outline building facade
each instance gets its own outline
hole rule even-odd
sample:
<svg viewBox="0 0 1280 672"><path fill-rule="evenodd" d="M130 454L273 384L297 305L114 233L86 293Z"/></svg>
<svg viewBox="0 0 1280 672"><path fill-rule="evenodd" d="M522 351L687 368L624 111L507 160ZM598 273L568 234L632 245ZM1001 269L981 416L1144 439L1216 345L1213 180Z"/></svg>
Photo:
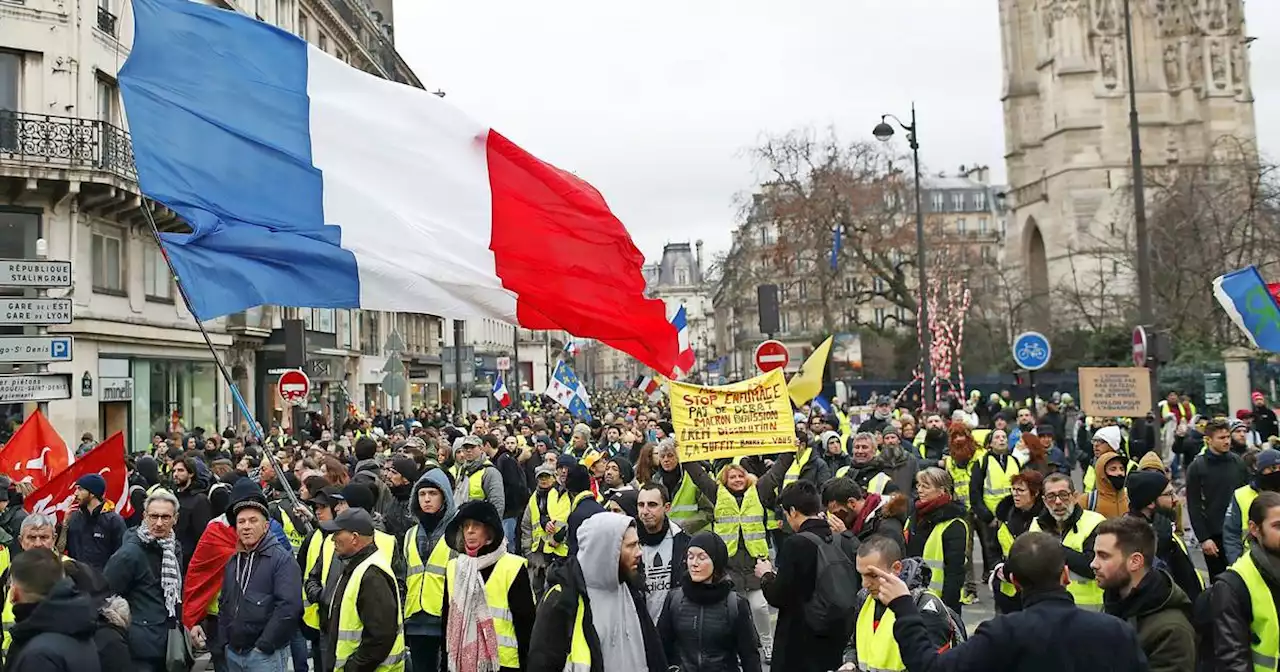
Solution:
<svg viewBox="0 0 1280 672"><path fill-rule="evenodd" d="M183 230L173 213L143 199L138 189L131 147L115 78L133 40L127 0L102 0L85 5L58 0L0 0L0 239L0 258L34 258L41 239L50 259L72 261L72 288L49 290L49 296L72 299L74 320L48 331L74 337L73 359L48 368L71 376L73 398L49 403L50 422L69 443L90 432L99 440L116 431L124 432L133 451L144 448L153 433L202 428L210 434L245 421L182 299L153 236L148 211L162 230ZM440 320L428 316L304 309L300 315L308 326L307 367L315 383L310 409L338 418L350 408L384 407L386 395L371 397L367 373L386 353L382 339L395 328L407 342L403 357L423 401L439 395ZM365 72L418 87L422 84L394 49L389 0L210 0L210 4L255 16L299 35ZM265 307L205 323L214 346L251 410L265 424L288 416L275 394L275 371L284 364L279 310ZM34 404L0 404L0 441L34 408ZM3 326L4 333L32 333L35 327ZM8 289L6 296L30 296L29 291ZM396 400L406 408L415 398L405 394Z"/></svg>
<svg viewBox="0 0 1280 672"><path fill-rule="evenodd" d="M461 322L463 333L461 342L473 355L472 362L463 362L464 379L468 370L474 374L472 385L463 385L464 396L472 398L490 398L494 381L501 374L510 393L515 396L517 391L541 395L547 388L553 371L569 337L565 332L557 330L533 330L521 328L493 319L453 320L448 318L444 325L443 345L451 348L455 345L454 324ZM443 381L444 397L451 402L457 382L452 373L454 363L446 361L444 365L449 371ZM499 362L505 357L511 368L499 370Z"/></svg>
<svg viewBox="0 0 1280 672"><path fill-rule="evenodd" d="M1011 221L1004 248L1010 265L1020 269L1032 295L1042 295L1069 280L1077 255L1128 248L1132 180L1124 6L1122 0L1002 0L1000 7L1003 49L1003 95ZM1249 82L1249 51L1241 0L1206 0L1199 2L1132 0L1134 63L1143 163L1147 172L1215 162L1225 150L1256 154L1253 97Z"/></svg>
<svg viewBox="0 0 1280 672"><path fill-rule="evenodd" d="M703 380L710 368L715 369L719 355L715 338L715 320L711 301L712 283L708 282L703 261L703 242L699 239L692 246L687 242L671 243L664 245L662 256L657 263L647 265L642 269L646 280L646 295L664 301L668 319L673 318L681 306L685 308L691 346L695 353L695 363L686 376L688 380ZM641 368L638 364L632 367L638 375Z"/></svg>
<svg viewBox="0 0 1280 672"><path fill-rule="evenodd" d="M831 243L824 240L822 249L802 250L796 259L778 260L780 226L757 210L736 229L712 293L716 349L721 355L719 373L729 380L740 380L758 373L753 360L755 348L770 335L786 345L791 356L787 371L797 371L816 343L836 333L842 378L861 376L861 333L899 330L914 325L914 297L917 290L914 199L902 198L886 239L897 243L885 256L890 267L902 273L900 279L876 273L846 257L833 272L829 266ZM921 203L925 213L925 238L930 275L965 281L975 295L994 285L1006 226L1006 211L1001 197L1007 187L991 184L987 167L962 168L954 175L927 176L922 180ZM778 332L769 335L760 331L758 289L761 284L778 285ZM912 309L891 298L895 293L889 284L901 281L912 302ZM818 285L824 275L834 273L823 293ZM899 197L910 191L896 190Z"/></svg>

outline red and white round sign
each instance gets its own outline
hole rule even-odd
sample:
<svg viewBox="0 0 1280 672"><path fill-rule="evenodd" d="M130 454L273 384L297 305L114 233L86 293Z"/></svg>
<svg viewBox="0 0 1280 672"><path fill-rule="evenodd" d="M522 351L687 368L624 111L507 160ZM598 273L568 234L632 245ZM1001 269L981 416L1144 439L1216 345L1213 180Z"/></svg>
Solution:
<svg viewBox="0 0 1280 672"><path fill-rule="evenodd" d="M293 405L302 405L308 400L311 384L309 378L301 369L291 369L281 373L277 385L278 392L282 400Z"/></svg>
<svg viewBox="0 0 1280 672"><path fill-rule="evenodd" d="M1148 353L1148 338L1144 326L1137 326L1133 331L1132 338L1133 356L1133 360L1136 367L1143 367L1146 365Z"/></svg>
<svg viewBox="0 0 1280 672"><path fill-rule="evenodd" d="M775 369L785 368L789 364L790 358L789 352L784 344L776 340L766 340L756 347L754 354L754 362L759 370L766 373Z"/></svg>

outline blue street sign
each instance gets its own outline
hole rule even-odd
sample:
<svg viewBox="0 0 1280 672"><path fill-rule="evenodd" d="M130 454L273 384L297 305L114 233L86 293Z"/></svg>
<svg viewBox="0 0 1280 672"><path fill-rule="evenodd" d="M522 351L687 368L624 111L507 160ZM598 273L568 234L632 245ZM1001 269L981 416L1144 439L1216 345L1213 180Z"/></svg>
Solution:
<svg viewBox="0 0 1280 672"><path fill-rule="evenodd" d="M72 360L73 338L69 336L46 336L0 335L0 363L32 363L65 362Z"/></svg>
<svg viewBox="0 0 1280 672"><path fill-rule="evenodd" d="M72 341L70 337L54 337L50 343L50 356L56 361L69 361L71 358Z"/></svg>
<svg viewBox="0 0 1280 672"><path fill-rule="evenodd" d="M1032 371L1044 368L1049 362L1051 355L1051 348L1049 340L1041 332L1027 331L1019 334L1014 340L1012 347L1012 353L1014 361L1019 367Z"/></svg>

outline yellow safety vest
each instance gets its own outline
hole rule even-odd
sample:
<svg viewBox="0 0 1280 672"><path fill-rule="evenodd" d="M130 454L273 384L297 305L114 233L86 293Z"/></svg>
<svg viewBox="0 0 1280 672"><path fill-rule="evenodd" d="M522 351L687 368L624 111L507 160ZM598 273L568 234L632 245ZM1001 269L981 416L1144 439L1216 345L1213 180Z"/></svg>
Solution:
<svg viewBox="0 0 1280 672"><path fill-rule="evenodd" d="M1268 585L1261 575L1250 554L1245 554L1229 568L1243 580L1248 591L1252 615L1250 628L1253 636L1252 653L1254 672L1276 672L1280 667L1280 618L1277 614L1277 607Z"/></svg>
<svg viewBox="0 0 1280 672"><path fill-rule="evenodd" d="M1184 541L1181 535L1175 532L1172 536L1174 541L1188 559L1191 559ZM1205 588L1207 576L1207 572L1196 567L1196 574L1201 590Z"/></svg>
<svg viewBox="0 0 1280 672"><path fill-rule="evenodd" d="M592 661L590 648L585 636L584 623L584 612L585 608L582 598L578 597L576 613L569 651L564 668L564 672L590 672ZM553 593L561 590L561 586L558 584L551 587L544 596L544 600L550 598Z"/></svg>
<svg viewBox="0 0 1280 672"><path fill-rule="evenodd" d="M330 613L338 619L338 635L336 644L335 669L342 669L349 657L359 649L364 628L357 607L359 593L361 589L363 574L368 571L382 571L395 582L391 566L380 551L372 553L353 570L342 594L335 594L330 606ZM405 668L405 645L399 596L396 590L395 616L400 625L389 656L376 668L379 672L402 672Z"/></svg>
<svg viewBox="0 0 1280 672"><path fill-rule="evenodd" d="M983 501L987 508L993 512L1001 501L1010 494L1011 478L1021 471L1021 465L1017 457L1011 454L1006 454L1007 460L1002 469L992 453L983 457L984 462L985 480L983 484Z"/></svg>
<svg viewBox="0 0 1280 672"><path fill-rule="evenodd" d="M942 544L942 538L945 531L954 523L960 523L968 531L968 524L962 518L954 518L934 527L925 543L922 556L924 564L931 569L931 576L929 584L929 591L942 598L944 580L944 569L945 561Z"/></svg>
<svg viewBox="0 0 1280 672"><path fill-rule="evenodd" d="M568 548L566 543L558 543L554 540L554 536L545 532L545 524L541 517L541 512L537 504L537 493L529 498L528 506L532 533L530 551L547 553L563 557L567 557ZM567 495L561 495L554 487L548 492L547 501L548 518L566 525L570 510L570 501Z"/></svg>
<svg viewBox="0 0 1280 672"><path fill-rule="evenodd" d="M13 598L8 586L4 586L4 603L0 623L3 631L2 642L3 651L7 652L11 641L10 630L16 622L13 610ZM0 576L8 571L11 563L10 552L7 547L0 546Z"/></svg>
<svg viewBox="0 0 1280 672"><path fill-rule="evenodd" d="M893 633L895 620L892 610L886 609L877 628L875 621L875 599L869 596L860 611L857 619L855 641L858 669L879 672L898 672L906 669Z"/></svg>
<svg viewBox="0 0 1280 672"><path fill-rule="evenodd" d="M1246 554L1251 546L1251 537L1248 531L1249 510L1254 500L1258 497L1258 492L1254 489L1252 485L1244 485L1234 491L1233 498L1240 515L1243 547Z"/></svg>
<svg viewBox="0 0 1280 672"><path fill-rule="evenodd" d="M784 488L798 480L802 469L806 465L810 458L813 450L807 447L802 454L796 457L791 465L784 474L783 483Z"/></svg>
<svg viewBox="0 0 1280 672"><path fill-rule="evenodd" d="M1003 557L1007 559L1011 548L1015 540L1006 523L1002 522L997 532L997 537L1002 553ZM1007 596L1012 597L1017 594L1017 589L1011 582L1004 581L1000 582L1000 592Z"/></svg>
<svg viewBox="0 0 1280 672"><path fill-rule="evenodd" d="M396 542L394 537L387 533L375 530L375 543L377 547L377 555L382 556L388 567L392 565ZM327 579L336 551L331 534L324 539L321 551L321 584L327 583Z"/></svg>
<svg viewBox="0 0 1280 672"><path fill-rule="evenodd" d="M283 529L290 546L291 552L296 556L304 540L300 530L295 525L290 514L282 508L278 508Z"/></svg>
<svg viewBox="0 0 1280 672"><path fill-rule="evenodd" d="M866 488L867 493L883 494L885 487L891 482L891 478L885 472L880 472L871 478ZM836 476L842 478L846 476L850 469L849 465L836 470Z"/></svg>
<svg viewBox="0 0 1280 672"><path fill-rule="evenodd" d="M733 557L738 552L739 538L745 540L747 552L753 558L766 558L768 554L765 523L765 511L755 487L748 487L743 494L740 505L727 488L721 485L718 489L714 510L713 530L726 544L729 557Z"/></svg>
<svg viewBox="0 0 1280 672"><path fill-rule="evenodd" d="M481 500L485 499L485 492L483 486L483 475L487 467L493 466L487 459L481 468L478 469L468 477L468 491L469 499L474 500Z"/></svg>
<svg viewBox="0 0 1280 672"><path fill-rule="evenodd" d="M979 451L982 451L987 439L992 429L974 429L971 433Z"/></svg>
<svg viewBox="0 0 1280 672"><path fill-rule="evenodd" d="M672 497L671 508L669 514L669 518L684 527L686 522L698 516L698 490L688 473L683 471L680 486L677 491Z"/></svg>
<svg viewBox="0 0 1280 672"><path fill-rule="evenodd" d="M443 536L438 539L425 564L420 554L417 539L420 529L420 525L415 525L405 533L404 544L407 570L406 575L406 600L404 606L404 619L423 611L432 616L439 617L443 614L443 602L445 587L445 575L447 564L454 554L448 546Z"/></svg>
<svg viewBox="0 0 1280 672"><path fill-rule="evenodd" d="M304 566L303 577L309 576L321 554L324 538L320 530L314 530L309 537L310 541L307 545L307 550L304 560ZM320 629L319 604L307 604L304 586L304 606L302 618L304 624L316 630Z"/></svg>
<svg viewBox="0 0 1280 672"><path fill-rule="evenodd" d="M944 466L953 479L955 493L955 500L967 510L969 506L969 500L972 460L962 466L957 465L949 454L944 459Z"/></svg>
<svg viewBox="0 0 1280 672"><path fill-rule="evenodd" d="M1101 611L1103 606L1103 591L1095 580L1077 574L1068 568L1071 580L1066 590L1073 595L1076 606L1093 611ZM1083 552L1083 543L1106 518L1101 514L1087 510L1082 510L1082 514L1075 526L1062 540L1063 545L1078 552ZM1042 531L1037 517L1030 526L1030 531Z"/></svg>
<svg viewBox="0 0 1280 672"><path fill-rule="evenodd" d="M516 635L508 598L509 591L520 571L526 565L526 559L508 552L499 558L485 584L485 594L498 642L498 652L499 666L507 668L521 668ZM447 585L452 586L455 582L457 559L448 560L447 571Z"/></svg>

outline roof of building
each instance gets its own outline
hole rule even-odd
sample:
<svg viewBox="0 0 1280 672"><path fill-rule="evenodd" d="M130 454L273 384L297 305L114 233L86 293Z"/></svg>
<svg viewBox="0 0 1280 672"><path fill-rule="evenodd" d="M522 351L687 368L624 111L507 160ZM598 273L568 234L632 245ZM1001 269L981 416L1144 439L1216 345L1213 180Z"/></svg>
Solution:
<svg viewBox="0 0 1280 672"><path fill-rule="evenodd" d="M645 276L650 289L662 287L691 286L702 284L703 280L701 267L693 246L688 242L666 243L660 262L656 264L647 265L644 270Z"/></svg>

